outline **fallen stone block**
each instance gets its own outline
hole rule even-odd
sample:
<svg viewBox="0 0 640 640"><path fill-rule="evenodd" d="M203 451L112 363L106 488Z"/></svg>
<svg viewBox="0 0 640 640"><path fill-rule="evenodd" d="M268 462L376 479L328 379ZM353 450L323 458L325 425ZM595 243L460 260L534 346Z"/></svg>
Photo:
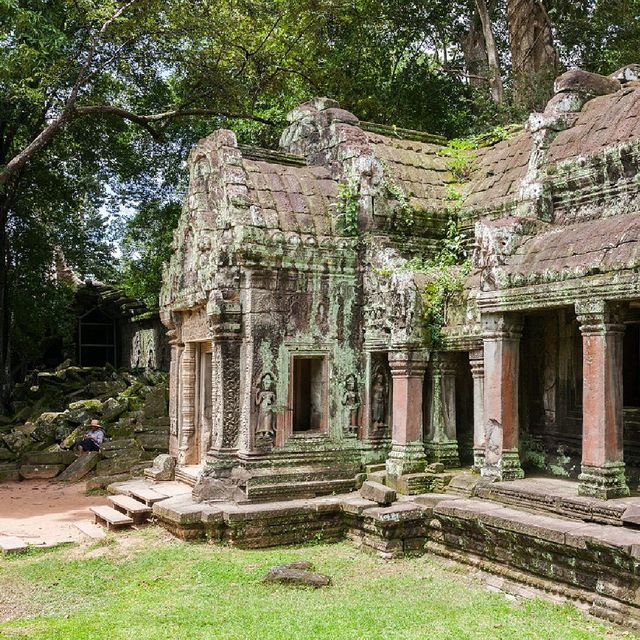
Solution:
<svg viewBox="0 0 640 640"><path fill-rule="evenodd" d="M58 450L60 451L44 451L27 453L25 462L29 465L68 465L74 462L76 456L74 452L70 451Z"/></svg>
<svg viewBox="0 0 640 640"><path fill-rule="evenodd" d="M124 474L95 476L86 480L85 491L89 491L99 489L104 489L110 484L127 480L131 477L129 473L122 473Z"/></svg>
<svg viewBox="0 0 640 640"><path fill-rule="evenodd" d="M136 439L139 445L146 450L168 450L169 442L169 437L168 433L142 433L140 434L136 434Z"/></svg>
<svg viewBox="0 0 640 640"><path fill-rule="evenodd" d="M20 479L19 469L17 463L0 463L0 481L16 481Z"/></svg>
<svg viewBox="0 0 640 640"><path fill-rule="evenodd" d="M279 565L270 569L268 573L263 577L263 582L288 585L293 586L306 586L316 588L328 586L331 584L331 578L322 574L297 567L310 565L311 563L297 562L286 565Z"/></svg>
<svg viewBox="0 0 640 640"><path fill-rule="evenodd" d="M65 467L65 465L59 464L41 464L37 465L22 465L20 468L20 476L24 479L50 479L56 477Z"/></svg>
<svg viewBox="0 0 640 640"><path fill-rule="evenodd" d="M100 453L96 451L92 451L80 456L59 475L57 479L60 481L69 482L75 482L85 477L97 464L100 458Z"/></svg>
<svg viewBox="0 0 640 640"><path fill-rule="evenodd" d="M171 456L167 454L161 454L154 459L153 466L149 469L145 469L144 474L145 478L148 478L154 481L164 481L173 480L175 471L175 459Z"/></svg>
<svg viewBox="0 0 640 640"><path fill-rule="evenodd" d="M382 484L367 480L369 481L364 482L359 492L362 497L367 500L370 500L382 505L386 505L390 504L396 500L396 494L395 490L389 488Z"/></svg>

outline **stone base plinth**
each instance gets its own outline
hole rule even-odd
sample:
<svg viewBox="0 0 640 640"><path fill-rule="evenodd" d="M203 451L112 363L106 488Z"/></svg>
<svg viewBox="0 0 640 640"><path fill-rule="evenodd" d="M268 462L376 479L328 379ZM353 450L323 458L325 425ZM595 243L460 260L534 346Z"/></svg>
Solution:
<svg viewBox="0 0 640 640"><path fill-rule="evenodd" d="M480 473L485 464L485 452L484 448L474 448L473 457L473 464L472 471L475 473Z"/></svg>
<svg viewBox="0 0 640 640"><path fill-rule="evenodd" d="M482 477L493 477L503 481L515 480L524 478L524 472L521 467L518 450L504 450L497 465L487 465L485 458L485 463L481 470Z"/></svg>
<svg viewBox="0 0 640 640"><path fill-rule="evenodd" d="M610 463L602 467L598 467L582 465L579 480L578 494L582 496L588 496L604 500L628 496L629 492L625 477L625 466L623 462L617 462L615 463Z"/></svg>
<svg viewBox="0 0 640 640"><path fill-rule="evenodd" d="M458 445L456 441L436 442L430 441L432 442L425 443L425 450L429 462L440 462L447 468L454 468L460 466L458 451Z"/></svg>
<svg viewBox="0 0 640 640"><path fill-rule="evenodd" d="M423 443L419 442L410 442L412 443L401 444L393 443L392 447L386 462L386 471L388 475L397 476L415 473L420 473L424 471L427 461Z"/></svg>

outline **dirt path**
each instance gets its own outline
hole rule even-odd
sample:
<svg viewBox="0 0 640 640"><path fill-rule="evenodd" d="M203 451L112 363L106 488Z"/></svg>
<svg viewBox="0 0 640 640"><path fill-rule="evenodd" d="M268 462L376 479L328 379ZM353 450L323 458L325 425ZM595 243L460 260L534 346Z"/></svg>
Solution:
<svg viewBox="0 0 640 640"><path fill-rule="evenodd" d="M106 499L102 496L84 496L84 482L66 485L45 480L20 481L0 484L0 535L16 536L33 545L49 546L65 542L77 542L84 537L73 523L82 520L92 520L92 515L88 510L89 506L107 504Z"/></svg>

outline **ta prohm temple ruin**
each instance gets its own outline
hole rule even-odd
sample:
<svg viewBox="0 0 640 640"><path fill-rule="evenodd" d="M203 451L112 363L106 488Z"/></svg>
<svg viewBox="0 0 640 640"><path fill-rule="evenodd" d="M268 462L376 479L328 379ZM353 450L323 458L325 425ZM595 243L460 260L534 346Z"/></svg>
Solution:
<svg viewBox="0 0 640 640"><path fill-rule="evenodd" d="M640 86L638 64L606 77L573 69L558 78L545 112L532 114L524 126L463 151L434 135L363 122L329 98L314 98L291 112L277 151L243 147L229 130L219 130L199 142L189 157L190 182L161 296L161 316L170 338L170 452L177 462L175 478L193 485L193 496L162 502L155 511L168 527L188 538L206 534L250 546L302 541L322 530L327 539L344 535L391 555L429 549L467 562L488 563L516 581L549 580L590 603L592 611L616 619L616 611L638 619L638 545L624 538L640 520L640 504L632 507L640 466ZM337 516L337 497L359 489L366 477L374 493L342 502ZM526 516L504 505L526 506L550 516ZM581 527L592 533L571 543L572 531Z"/></svg>

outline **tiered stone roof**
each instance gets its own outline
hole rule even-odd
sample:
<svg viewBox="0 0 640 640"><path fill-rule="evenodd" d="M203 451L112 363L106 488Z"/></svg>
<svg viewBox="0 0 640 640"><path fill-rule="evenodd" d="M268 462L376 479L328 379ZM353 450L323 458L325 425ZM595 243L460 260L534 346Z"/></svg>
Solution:
<svg viewBox="0 0 640 640"><path fill-rule="evenodd" d="M338 194L336 181L332 179L327 169L321 166L292 166L243 158L243 165L247 174L247 185L251 202L260 207L264 218L269 226L278 228L283 231L292 231L320 236L332 235L335 206Z"/></svg>

